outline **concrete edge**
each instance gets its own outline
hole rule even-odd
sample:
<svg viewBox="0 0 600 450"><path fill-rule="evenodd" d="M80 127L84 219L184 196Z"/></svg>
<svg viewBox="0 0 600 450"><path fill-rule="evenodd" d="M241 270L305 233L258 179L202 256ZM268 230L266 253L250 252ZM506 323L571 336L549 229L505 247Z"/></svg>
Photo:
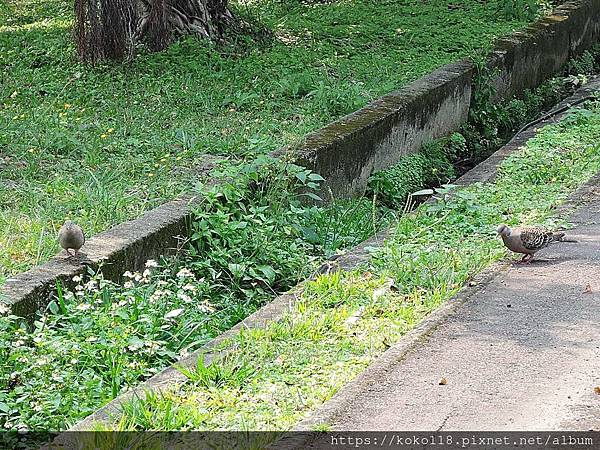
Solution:
<svg viewBox="0 0 600 450"><path fill-rule="evenodd" d="M297 155L298 161L327 179L323 189L332 188L335 179L342 179L342 186L350 186L350 191L332 189L335 193L343 195L359 191L372 171L382 169L396 162L402 154L417 150L425 140L444 135L455 130L466 117L470 103L473 68L470 62L462 60L444 66L396 91L375 100L365 107L306 136L303 146L305 155ZM186 198L169 202L146 213L138 219L123 223L90 238L82 250L87 255L86 259L68 260L59 254L46 263L9 278L0 289L0 302L8 305L14 314L30 318L39 307L45 305L55 291L57 280L69 287L73 276L85 273L88 267L95 269L101 268L106 279L119 280L123 271L143 269L145 261L165 254L174 253L187 233L194 198ZM511 79L510 65L520 61L515 55L525 47L535 48L545 39L565 32L563 28L571 21L586 24L577 30L578 38L569 35L568 55L574 56L590 46L597 35L600 22L590 24L589 11L599 8L600 0L571 0L556 8L553 15L540 19L529 32L519 31L500 41L488 58L489 64L504 64L506 73L498 79ZM357 138L360 145L353 145L352 155L344 154L347 167L339 168L338 154L343 142ZM365 155L364 148L386 149L392 144L401 149L400 153L388 155L387 151L378 151L377 155ZM403 116L404 125L394 132L391 120ZM429 111L431 121L415 116L416 111ZM325 174L317 161L325 161L330 167ZM287 153L282 150L271 153L274 157ZM445 100L436 100L443 93ZM560 16L560 20L551 19L555 15Z"/></svg>
<svg viewBox="0 0 600 450"><path fill-rule="evenodd" d="M352 399L359 395L364 382L382 373L388 372L391 366L402 360L411 352L417 349L420 344L426 342L436 329L450 316L458 311L461 307L486 289L490 282L507 270L510 264L505 259L491 265L478 274L467 284L462 287L456 295L432 312L418 325L401 338L399 342L388 349L354 379L337 392L333 397L311 413L297 424L293 431L313 432L317 426L334 422L345 406L352 403ZM480 169L473 173L469 172L460 178L465 178L463 186L482 181L491 181L496 174L496 170L490 170L489 164L499 164L503 159L520 149L525 142L535 136L542 126L555 122L569 112L563 112L541 123L537 128L524 130L521 134L514 137L510 142L481 164L474 169ZM569 218L591 201L597 200L598 191L600 184L600 172L573 192L566 201L556 209L555 214ZM277 442L275 448L283 450L306 448L317 434L308 434L288 436ZM594 80L594 86L587 85L576 93L552 109L559 110L579 99L584 98L595 89L600 91L600 76Z"/></svg>
<svg viewBox="0 0 600 450"><path fill-rule="evenodd" d="M210 364L213 359L223 354L219 350L220 345L239 334L242 329L262 328L271 322L279 319L293 307L302 291L303 286L309 279L298 284L293 290L278 297L229 330L205 344L202 348L113 400L69 429L68 431L85 431L93 429L94 423L101 422L105 423L120 412L122 403L130 400L135 397L144 397L147 391L159 392L164 389L174 387L186 380L185 376L174 366L193 367L199 357L203 357L205 364ZM474 183L490 181L495 175L497 166L509 155L521 149L523 144L537 133L539 128L555 122L569 111L565 111L540 122L535 130L524 130L521 134L529 137L524 141L521 135L516 136L507 144L483 162L458 179L457 183L466 186ZM410 349L437 324L468 299L472 292L477 292L477 288L464 287L457 295L434 311L422 322L405 336L407 340L403 348ZM393 235L393 229L388 229L374 235L334 261L325 263L322 267L330 271L332 266L340 270L353 270L369 260L369 249L379 246ZM600 89L600 77L597 78L557 105L550 111L558 111L586 97L596 89ZM477 286L485 286L506 263L496 263L473 278ZM576 191L577 195L587 189L587 184ZM383 354L387 355L395 346ZM70 439L65 435L61 435L63 439Z"/></svg>
<svg viewBox="0 0 600 450"><path fill-rule="evenodd" d="M399 342L388 349L354 379L337 392L334 396L296 425L293 431L315 432L306 434L298 435L291 433L274 444L273 449L282 450L289 450L308 447L314 439L319 437L316 427L332 423L359 394L368 380L376 378L389 371L392 366L406 358L410 352L417 351L420 344L426 343L436 329L446 321L450 316L459 311L461 307L485 291L488 285L510 267L510 263L504 259L491 265L478 274L453 297L427 316L422 322L401 338ZM559 207L555 212L573 216L584 206L592 202L597 201L600 183L600 172L572 193L568 200Z"/></svg>

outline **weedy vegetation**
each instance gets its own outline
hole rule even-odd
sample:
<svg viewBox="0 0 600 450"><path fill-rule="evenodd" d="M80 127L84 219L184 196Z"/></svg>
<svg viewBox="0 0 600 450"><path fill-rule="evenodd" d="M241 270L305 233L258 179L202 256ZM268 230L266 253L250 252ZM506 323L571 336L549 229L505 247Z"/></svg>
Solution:
<svg viewBox="0 0 600 450"><path fill-rule="evenodd" d="M245 330L221 346L226 354L206 366L200 357L197 367L183 371L190 381L185 385L131 401L109 428L125 430L147 429L164 430L180 429L287 430L309 411L321 404L435 308L452 296L475 274L507 254L495 234L496 225L501 222L512 224L565 225L564 218L555 216L555 210L575 189L600 171L600 102L589 103L586 109L576 109L558 125L546 127L520 151L503 161L495 182L462 188L448 185L435 190L437 202L424 204L397 220L392 237L379 248L373 248L369 266L349 273L337 272L319 277L305 286L298 301L284 317L262 329ZM173 428L173 417L185 418ZM395 289L381 290L382 285L390 286L391 280Z"/></svg>
<svg viewBox="0 0 600 450"><path fill-rule="evenodd" d="M78 63L71 35L73 20L72 2L64 0L3 2L0 12L0 280L49 259L57 250L55 234L66 216L81 224L90 236L191 190L216 159L235 160L247 159L293 143L306 134L427 73L441 65L490 47L492 40L526 24L527 18L503 13L500 0L486 2L467 0L451 11L446 1L410 2L357 0L350 2L283 2L272 0L232 3L233 8L250 23L270 31L271 39L259 39L251 35L232 37L225 46L215 46L192 38L184 39L160 53L141 53L131 64L107 64L94 68Z"/></svg>
<svg viewBox="0 0 600 450"><path fill-rule="evenodd" d="M271 42L245 36L221 48L187 38L161 53L139 55L130 65L106 65L91 69L76 62L68 35L72 17L68 1L9 3L8 13L0 11L0 77L0 279L42 261L55 252L55 231L66 215L77 219L91 235L193 188L200 195L190 238L177 258L149 262L142 273L126 273L123 284L112 283L93 272L75 280L75 289L58 286L58 295L31 323L0 310L0 428L15 430L62 430L228 329L274 297L315 272L320 261L358 243L392 223L396 236L373 254L369 269L323 276L308 284L290 314L261 330L246 330L223 347L232 351L211 364L182 369L190 381L178 391L150 395L126 405L116 429L286 429L360 372L367 364L458 289L469 277L504 254L489 230L497 222L551 223L552 210L567 194L600 169L598 142L600 122L597 104L544 131L523 153L504 162L500 178L494 184L453 191L448 186L436 189L440 201L399 217L411 193L425 186L445 184L473 160L484 155L542 105L543 90L499 108L484 93L466 128L446 139L430 143L426 151L406 158L395 168L373 175L369 197L323 205L315 195L322 178L296 165L273 160L263 155L446 63L489 46L493 38L525 23L526 18L501 10L502 2L466 1L450 12L446 1L415 5L368 1L320 3L262 1L237 6L240 12L273 30ZM592 53L572 64L575 72L598 66ZM399 292L372 295L391 279ZM202 184L209 167L219 187ZM564 92L549 83L548 92Z"/></svg>

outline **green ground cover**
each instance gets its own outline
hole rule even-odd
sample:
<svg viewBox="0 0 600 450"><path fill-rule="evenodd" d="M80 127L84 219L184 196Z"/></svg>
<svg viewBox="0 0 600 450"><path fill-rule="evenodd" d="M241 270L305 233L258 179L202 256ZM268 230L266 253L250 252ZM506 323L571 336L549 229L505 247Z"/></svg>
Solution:
<svg viewBox="0 0 600 450"><path fill-rule="evenodd" d="M365 104L369 100L401 86L443 64L488 48L494 38L520 27L531 17L517 2L463 0L452 3L437 0L427 2L351 0L331 2L283 2L272 0L251 1L234 5L238 13L265 25L275 37L266 43L245 36L220 49L189 37L159 54L140 54L131 64L107 64L93 69L77 63L69 29L73 21L71 0L0 0L0 282L11 274L23 271L56 253L55 232L66 217L76 220L92 235L143 212L189 189L203 176L207 155L234 161L278 148Z"/></svg>
<svg viewBox="0 0 600 450"><path fill-rule="evenodd" d="M437 190L438 203L421 205L415 212L402 216L395 226L393 237L380 248L374 250L369 264L355 272L324 275L306 286L299 301L286 316L263 329L245 330L222 347L230 352L206 367L200 361L195 369L182 371L188 378L187 384L127 403L122 417L115 417L114 429L195 430L287 430L312 409L320 405L359 373L376 357L434 309L457 292L474 275L507 253L494 233L498 224L537 224L552 227L566 223L553 212L576 188L600 171L600 101L570 115L559 124L545 128L520 151L503 161L495 182L462 188L447 186ZM396 289L381 289L393 283Z"/></svg>
<svg viewBox="0 0 600 450"><path fill-rule="evenodd" d="M213 175L223 179L219 187L203 190L202 201L195 214L190 241L177 257L159 262L149 261L143 273L124 273L125 282L120 285L105 280L99 275L90 274L73 280L77 285L73 290L59 286L59 294L35 319L33 326L27 321L0 309L0 428L15 430L55 431L65 429L131 387L146 379L239 322L280 292L287 290L314 271L322 258L364 240L394 218L393 211L378 207L368 199L338 202L326 207L305 205L300 202L316 188L320 177L298 166L288 165L264 157L238 168L226 167Z"/></svg>

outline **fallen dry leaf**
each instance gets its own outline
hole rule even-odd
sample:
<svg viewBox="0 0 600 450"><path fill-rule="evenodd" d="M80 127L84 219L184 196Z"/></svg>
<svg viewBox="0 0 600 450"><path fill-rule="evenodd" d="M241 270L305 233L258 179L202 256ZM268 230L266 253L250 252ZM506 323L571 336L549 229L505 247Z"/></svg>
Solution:
<svg viewBox="0 0 600 450"><path fill-rule="evenodd" d="M444 377L442 377L439 382L439 385L447 385L447 379Z"/></svg>
<svg viewBox="0 0 600 450"><path fill-rule="evenodd" d="M599 395L600 395L600 386L597 386L594 388L594 392Z"/></svg>
<svg viewBox="0 0 600 450"><path fill-rule="evenodd" d="M590 283L587 283L586 285L583 293L592 293L592 288Z"/></svg>

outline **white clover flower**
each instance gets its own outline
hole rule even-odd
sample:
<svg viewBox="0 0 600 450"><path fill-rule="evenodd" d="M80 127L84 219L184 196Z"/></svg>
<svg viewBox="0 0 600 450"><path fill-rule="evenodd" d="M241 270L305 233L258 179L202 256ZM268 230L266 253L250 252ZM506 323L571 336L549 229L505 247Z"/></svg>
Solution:
<svg viewBox="0 0 600 450"><path fill-rule="evenodd" d="M81 275L77 275L72 278L72 280L73 282L78 283L82 281L82 277Z"/></svg>
<svg viewBox="0 0 600 450"><path fill-rule="evenodd" d="M139 282L142 278L142 276L139 272L135 272L134 274L134 278L136 282Z"/></svg>
<svg viewBox="0 0 600 450"><path fill-rule="evenodd" d="M124 288L126 289L130 289L134 287L134 283L130 281L128 281L124 283Z"/></svg>
<svg viewBox="0 0 600 450"><path fill-rule="evenodd" d="M179 292L177 295L177 297L186 303L191 303L192 301L192 299L187 295L182 292Z"/></svg>
<svg viewBox="0 0 600 450"><path fill-rule="evenodd" d="M183 268L175 275L179 278L193 278L194 276L194 275L190 270L186 268Z"/></svg>
<svg viewBox="0 0 600 450"><path fill-rule="evenodd" d="M79 285L78 285L75 287L76 291L81 291L85 288L83 286Z"/></svg>
<svg viewBox="0 0 600 450"><path fill-rule="evenodd" d="M145 266L147 268L153 268L158 267L158 263L154 260L152 259L150 259L146 261Z"/></svg>
<svg viewBox="0 0 600 450"><path fill-rule="evenodd" d="M20 339L16 341L15 340L14 345L17 347L23 346L25 344L24 340Z"/></svg>
<svg viewBox="0 0 600 450"><path fill-rule="evenodd" d="M151 275L151 271L149 269L145 269L142 275L144 277L142 278L147 278Z"/></svg>
<svg viewBox="0 0 600 450"><path fill-rule="evenodd" d="M85 296L85 292L84 294L83 290L79 291L77 291L75 295L81 297Z"/></svg>
<svg viewBox="0 0 600 450"><path fill-rule="evenodd" d="M36 412L41 412L43 408L42 405L38 404L36 404L32 409Z"/></svg>
<svg viewBox="0 0 600 450"><path fill-rule="evenodd" d="M196 292L197 289L195 285L189 284L187 284L181 288L185 291Z"/></svg>
<svg viewBox="0 0 600 450"><path fill-rule="evenodd" d="M70 361L70 363L74 365L78 363L79 362L78 359L74 358L73 357Z"/></svg>
<svg viewBox="0 0 600 450"><path fill-rule="evenodd" d="M96 290L98 285L97 281L92 279L85 284L85 288L89 291L91 291Z"/></svg>
<svg viewBox="0 0 600 450"><path fill-rule="evenodd" d="M91 307L91 305L87 303L81 303L75 308L80 311L85 311L90 309Z"/></svg>
<svg viewBox="0 0 600 450"><path fill-rule="evenodd" d="M184 358L188 357L190 353L189 352L187 349L183 349L179 351L179 356L180 358Z"/></svg>

